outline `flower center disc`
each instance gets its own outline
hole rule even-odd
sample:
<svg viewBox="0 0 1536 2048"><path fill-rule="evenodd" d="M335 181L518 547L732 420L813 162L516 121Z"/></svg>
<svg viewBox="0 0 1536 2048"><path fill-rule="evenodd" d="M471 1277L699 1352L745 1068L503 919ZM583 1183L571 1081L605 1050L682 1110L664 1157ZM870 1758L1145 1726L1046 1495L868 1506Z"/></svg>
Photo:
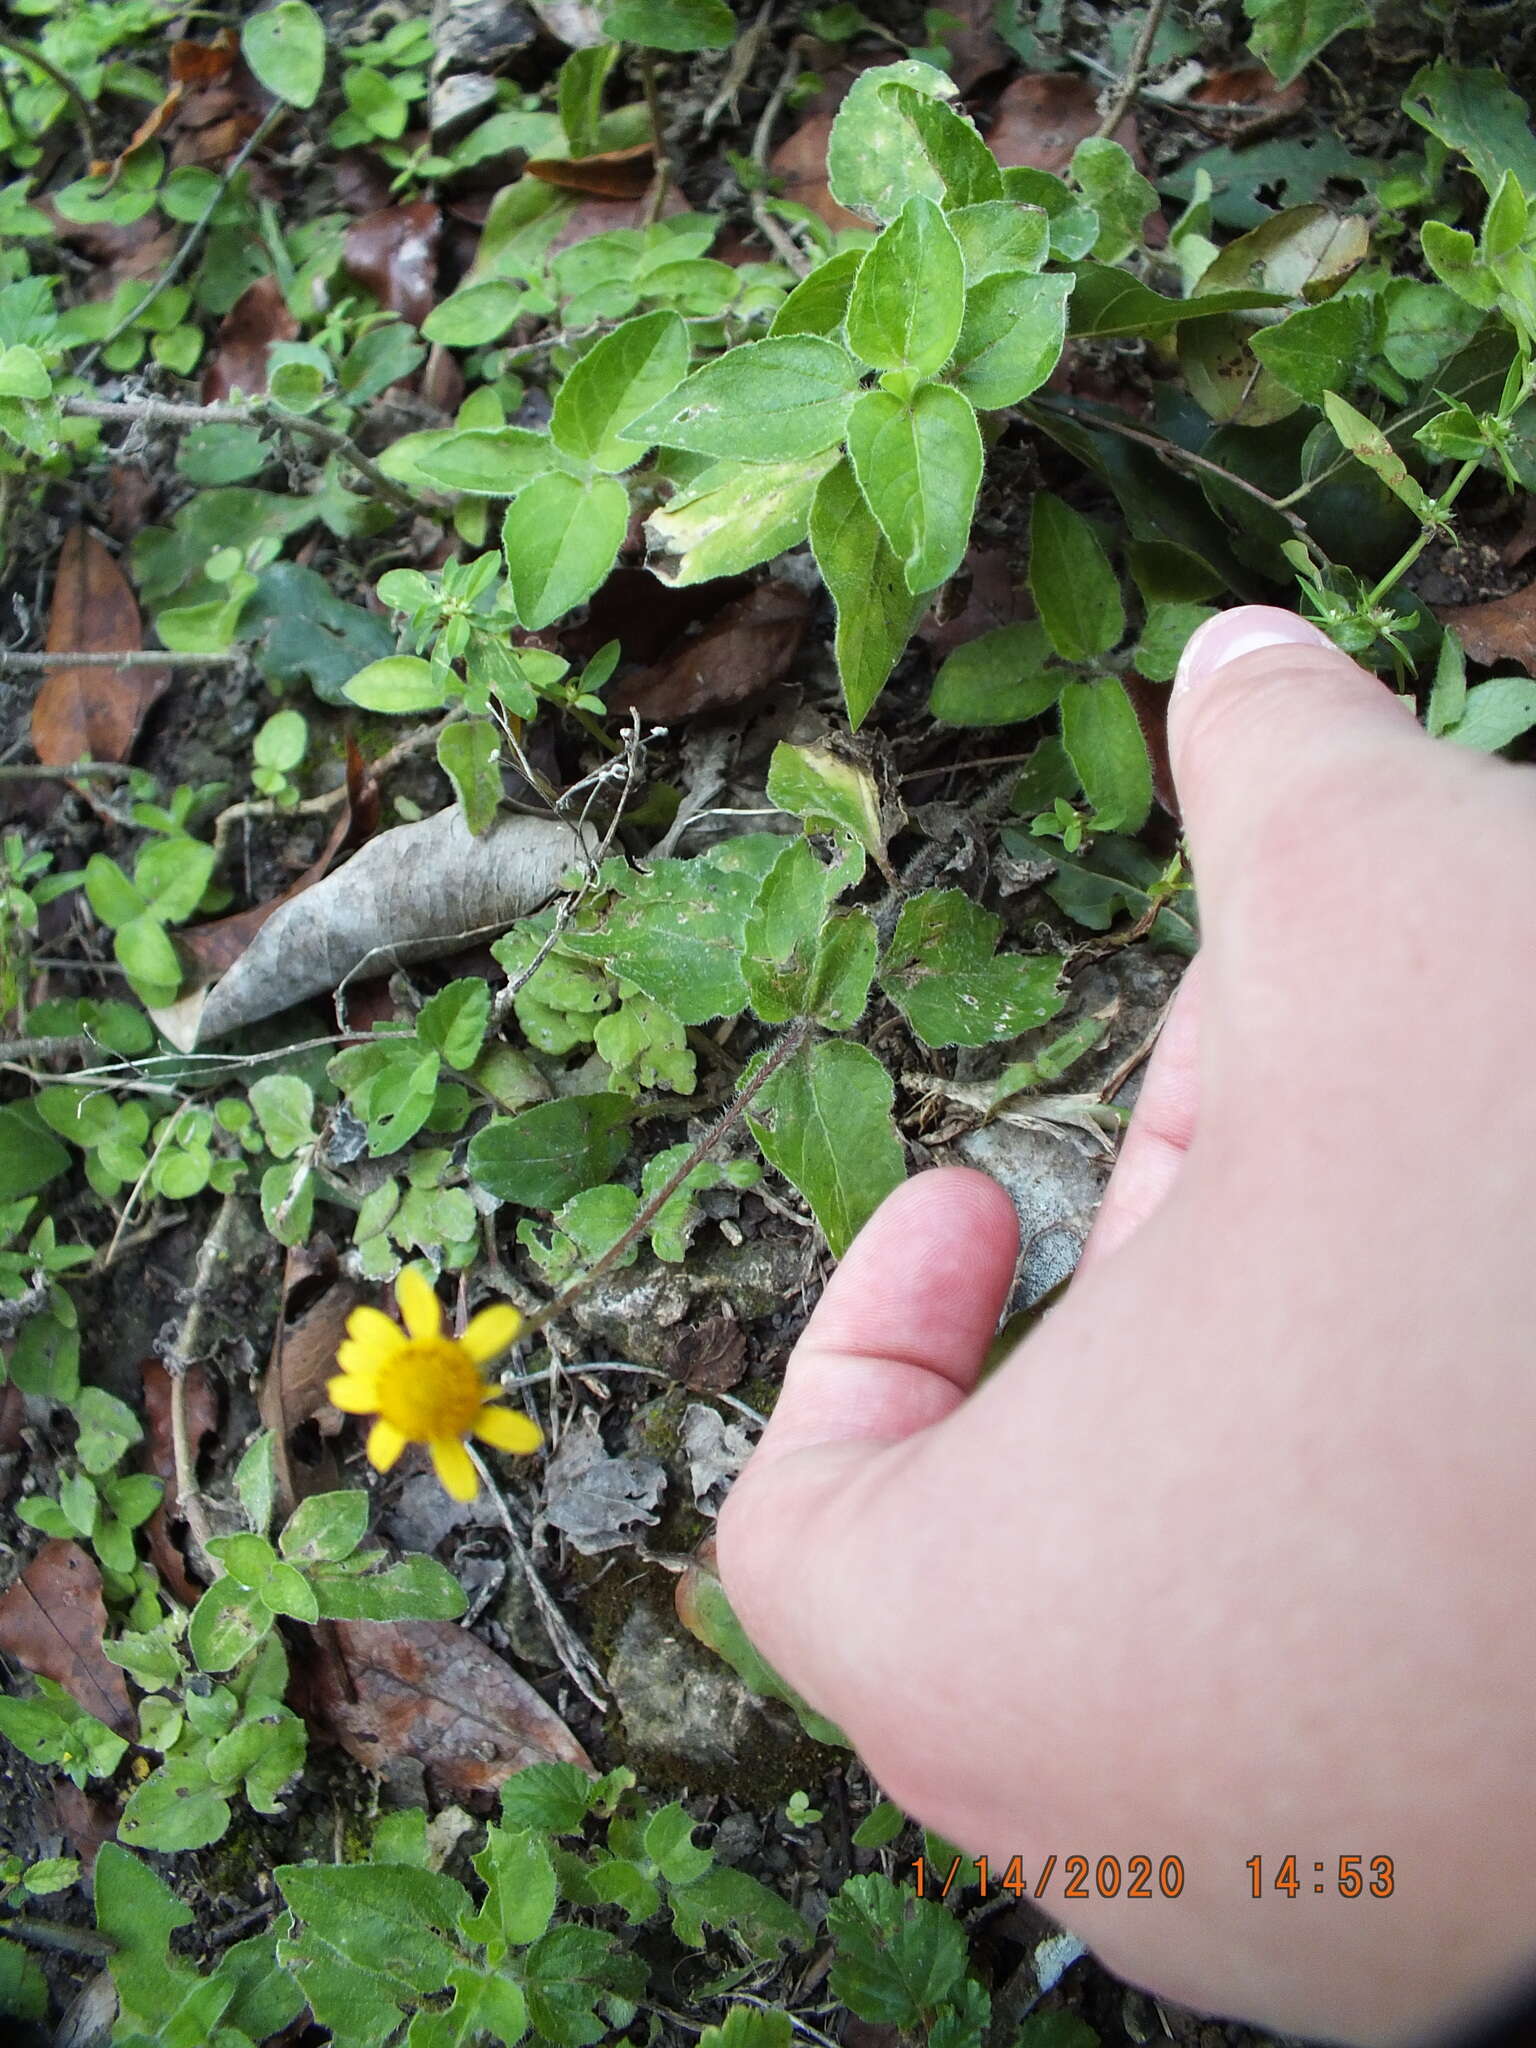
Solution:
<svg viewBox="0 0 1536 2048"><path fill-rule="evenodd" d="M457 1341L447 1338L413 1340L400 1347L379 1372L377 1386L378 1413L411 1440L420 1441L468 1435L487 1392L479 1370Z"/></svg>

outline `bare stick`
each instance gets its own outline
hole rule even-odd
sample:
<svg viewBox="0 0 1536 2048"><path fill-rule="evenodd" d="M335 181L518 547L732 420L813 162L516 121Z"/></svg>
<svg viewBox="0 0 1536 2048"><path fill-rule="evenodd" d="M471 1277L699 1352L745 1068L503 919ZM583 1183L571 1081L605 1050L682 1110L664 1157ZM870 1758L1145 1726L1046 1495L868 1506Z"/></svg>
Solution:
<svg viewBox="0 0 1536 2048"><path fill-rule="evenodd" d="M1129 109L1139 90L1151 50L1166 10L1167 0L1151 0L1144 22L1133 47L1123 76L1107 109L1093 133L1093 140L1110 138Z"/></svg>
<svg viewBox="0 0 1536 2048"><path fill-rule="evenodd" d="M791 47L778 80L756 126L751 156L760 173L766 176L774 126L790 89L798 75L801 61L798 49ZM812 266L810 260L768 208L761 190L752 193L751 204L754 221L777 255L796 276L805 277Z"/></svg>
<svg viewBox="0 0 1536 2048"><path fill-rule="evenodd" d="M603 1677L590 1652L572 1630L542 1580L492 1473L474 1445L465 1445L481 1481L495 1503L513 1556L522 1572L547 1633L565 1671L573 1683L598 1711L606 1711L607 1701L594 1687Z"/></svg>
<svg viewBox="0 0 1536 2048"><path fill-rule="evenodd" d="M161 666L184 669L246 666L250 657L243 652L195 653L150 649L113 652L88 651L36 652L0 652L0 674L37 672L73 667ZM129 771L114 764L86 764L79 767L26 769L21 772L27 775L125 774Z"/></svg>
<svg viewBox="0 0 1536 2048"><path fill-rule="evenodd" d="M645 1231L672 1196L678 1192L694 1169L718 1147L772 1074L779 1070L807 1040L812 1020L802 1017L790 1025L708 1132L694 1146L661 1188L643 1205L622 1235L575 1281L525 1322L521 1334L525 1339L549 1323L616 1264Z"/></svg>
<svg viewBox="0 0 1536 2048"><path fill-rule="evenodd" d="M666 145L663 120L656 83L654 59L651 51L643 46L637 52L655 159L654 177L645 208L642 225L649 226L657 222L672 182L672 168Z"/></svg>
<svg viewBox="0 0 1536 2048"><path fill-rule="evenodd" d="M256 398L246 405L213 404L204 406L152 398L112 401L66 398L60 408L69 415L106 421L141 422L148 425L197 427L212 424L248 424L265 417L282 430L313 441L342 458L384 498L401 511L431 515L432 509L389 477L343 433L317 419L280 409L268 399Z"/></svg>
<svg viewBox="0 0 1536 2048"><path fill-rule="evenodd" d="M186 1378L202 1346L204 1325L221 1266L227 1257L239 1199L228 1193L197 1257L188 1311L176 1344L163 1355L170 1382L170 1413L174 1470L179 1512L184 1519L201 1565L210 1579L219 1576L219 1568L206 1552L212 1532L198 1485L186 1411Z"/></svg>

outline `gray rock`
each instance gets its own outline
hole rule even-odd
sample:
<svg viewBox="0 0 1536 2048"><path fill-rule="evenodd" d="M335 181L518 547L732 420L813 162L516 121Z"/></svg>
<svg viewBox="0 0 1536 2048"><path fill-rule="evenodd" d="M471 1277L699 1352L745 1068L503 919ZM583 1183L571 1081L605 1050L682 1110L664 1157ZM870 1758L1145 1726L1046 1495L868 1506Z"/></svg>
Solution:
<svg viewBox="0 0 1536 2048"><path fill-rule="evenodd" d="M432 25L436 53L435 70L439 76L467 68L493 68L532 42L540 25L531 10L510 0L435 0Z"/></svg>
<svg viewBox="0 0 1536 2048"><path fill-rule="evenodd" d="M440 79L433 85L430 95L430 119L435 143L441 145L455 142L483 115L495 107L498 95L495 79L481 72L455 72Z"/></svg>
<svg viewBox="0 0 1536 2048"><path fill-rule="evenodd" d="M1011 1310L1026 1309L1075 1268L1111 1165L1107 1155L1089 1150L1089 1142L1073 1131L996 1122L959 1138L953 1149L962 1161L996 1178L1012 1198L1019 1220L1022 1256Z"/></svg>
<svg viewBox="0 0 1536 2048"><path fill-rule="evenodd" d="M607 1679L625 1726L626 1755L637 1751L643 1758L664 1760L682 1769L736 1764L747 1755L760 1757L764 1747L787 1753L796 1738L786 1719L750 1694L731 1668L688 1636L679 1623L665 1621L646 1605L639 1605L627 1617L608 1666Z"/></svg>
<svg viewBox="0 0 1536 2048"><path fill-rule="evenodd" d="M668 1333L703 1302L725 1298L744 1322L799 1306L801 1290L808 1277L813 1241L806 1239L765 1238L749 1240L737 1246L721 1243L692 1252L685 1267L666 1265L645 1253L630 1267L605 1277L571 1307L575 1319L615 1359L671 1368L674 1347Z"/></svg>

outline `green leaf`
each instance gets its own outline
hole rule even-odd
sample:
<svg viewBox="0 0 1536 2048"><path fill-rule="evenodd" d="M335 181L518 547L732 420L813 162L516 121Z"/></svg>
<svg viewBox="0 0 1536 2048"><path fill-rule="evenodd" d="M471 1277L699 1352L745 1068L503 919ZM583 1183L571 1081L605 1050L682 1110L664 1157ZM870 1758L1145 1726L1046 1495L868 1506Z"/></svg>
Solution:
<svg viewBox="0 0 1536 2048"><path fill-rule="evenodd" d="M1055 855L1057 874L1045 885L1048 896L1071 917L1093 931L1107 931L1118 914L1140 919L1155 908L1151 892L1161 877L1162 865L1133 840L1107 833L1095 837L1091 846L1078 856ZM1150 929L1150 942L1191 956L1196 948L1196 936L1187 910L1176 899L1159 911ZM1038 855L1040 840L1004 829L1004 843L1014 850Z"/></svg>
<svg viewBox="0 0 1536 2048"><path fill-rule="evenodd" d="M904 1153L892 1119L893 1083L882 1063L862 1045L833 1040L804 1045L762 1087L747 1114L752 1133L769 1164L782 1173L808 1201L834 1255L840 1257L883 1198L905 1177Z"/></svg>
<svg viewBox="0 0 1536 2048"><path fill-rule="evenodd" d="M219 1673L231 1670L262 1640L272 1625L273 1615L260 1594L227 1576L215 1581L199 1599L188 1624L187 1644L201 1671Z"/></svg>
<svg viewBox="0 0 1536 2048"><path fill-rule="evenodd" d="M640 460L651 442L627 437L623 432L677 388L685 376L689 358L688 333L676 312L660 311L626 321L589 350L570 371L555 398L550 427L553 442L570 457L601 471L620 472Z"/></svg>
<svg viewBox="0 0 1536 2048"><path fill-rule="evenodd" d="M198 1758L173 1756L135 1787L124 1806L118 1829L120 1841L169 1855L207 1846L224 1836L232 1817L230 1805L210 1781L206 1767Z"/></svg>
<svg viewBox="0 0 1536 2048"><path fill-rule="evenodd" d="M1204 604L1182 602L1154 602L1149 607L1141 637L1132 653L1132 667L1149 681L1171 682L1185 646L1195 630L1215 613Z"/></svg>
<svg viewBox="0 0 1536 2048"><path fill-rule="evenodd" d="M0 396L25 400L46 401L51 395L51 381L44 359L29 345L18 343L0 349Z"/></svg>
<svg viewBox="0 0 1536 2048"><path fill-rule="evenodd" d="M420 1619L455 1620L465 1612L467 1602L462 1586L445 1567L432 1558L413 1554L389 1565L383 1552L370 1551L336 1565L317 1564L307 1569L322 1619L377 1621Z"/></svg>
<svg viewBox="0 0 1536 2048"><path fill-rule="evenodd" d="M869 769L826 746L815 744L796 746L782 741L775 746L765 784L769 801L805 822L811 830L825 830L828 825L841 827L878 859L884 856L885 842L878 785Z"/></svg>
<svg viewBox="0 0 1536 2048"><path fill-rule="evenodd" d="M1063 275L1036 276L1008 270L988 277L972 288L965 303L965 316L954 352L953 384L980 410L994 410L1018 404L1046 382L1059 359L1065 340L1067 306L1073 280Z"/></svg>
<svg viewBox="0 0 1536 2048"><path fill-rule="evenodd" d="M1198 297L1182 299L1166 298L1124 271L1089 262L1079 269L1070 303L1069 332L1078 337L1154 336L1184 323L1237 312L1273 308L1285 304L1285 296L1277 291L1237 288L1205 293Z"/></svg>
<svg viewBox="0 0 1536 2048"><path fill-rule="evenodd" d="M948 223L961 247L967 284L972 287L984 278L1007 271L1038 272L1048 258L1050 242L1050 221L1043 208L1009 199L996 199L956 208L948 214Z"/></svg>
<svg viewBox="0 0 1536 2048"><path fill-rule="evenodd" d="M312 1089L295 1074L264 1075L253 1083L248 1091L250 1103L269 1149L279 1159L287 1159L312 1144L315 1101Z"/></svg>
<svg viewBox="0 0 1536 2048"><path fill-rule="evenodd" d="M351 678L344 688L345 698L367 710L398 715L438 709L446 702L445 680L421 657L396 655L370 663Z"/></svg>
<svg viewBox="0 0 1536 2048"><path fill-rule="evenodd" d="M1071 159L1071 176L1099 218L1099 232L1091 253L1100 263L1117 264L1141 243L1143 222L1158 206L1157 190L1140 174L1128 152L1118 143L1103 137L1090 137L1079 143Z"/></svg>
<svg viewBox="0 0 1536 2048"><path fill-rule="evenodd" d="M803 1950L810 1935L803 1918L784 1899L742 1869L718 1865L684 1887L674 1887L668 1896L676 1934L692 1947L704 1948L706 1928L729 1929L761 1960L776 1960L784 1949Z"/></svg>
<svg viewBox="0 0 1536 2048"><path fill-rule="evenodd" d="M301 1936L280 1946L279 1958L288 1963L313 1956L325 1961L327 1949L371 1979L380 2001L412 2006L443 1988L456 1953L449 1940L460 1919L472 1910L466 1890L446 1875L408 1866L361 1863L323 1866L283 1865L273 1871L285 1900L302 1926ZM360 2036L363 2041L386 2041L399 2021L394 2012L382 2027L370 2014L373 2031ZM315 1999L308 1973L300 1971L300 1979L315 2005L316 2020L335 2027ZM341 2038L358 2040L351 2026Z"/></svg>
<svg viewBox="0 0 1536 2048"><path fill-rule="evenodd" d="M749 834L726 842L709 854L689 860L657 859L645 874L619 867L610 878L618 893L595 932L568 931L563 947L580 959L602 962L612 973L634 983L688 1026L741 1012L747 1000L740 962L744 926L764 877L782 849L782 840L770 834Z"/></svg>
<svg viewBox="0 0 1536 2048"><path fill-rule="evenodd" d="M262 573L241 617L240 638L253 640L252 654L264 679L277 684L308 683L323 702L345 704L344 686L364 665L390 652L394 639L384 618L336 598L323 578L300 563L275 562Z"/></svg>
<svg viewBox="0 0 1536 2048"><path fill-rule="evenodd" d="M1125 615L1117 578L1089 522L1052 493L1037 492L1031 510L1029 586L1046 631L1056 650L1068 660L1089 661L1113 648L1125 633Z"/></svg>
<svg viewBox="0 0 1536 2048"><path fill-rule="evenodd" d="M1479 251L1475 240L1470 234L1430 219L1421 228L1421 244L1426 262L1437 278L1461 300L1481 312L1492 308L1498 301L1500 289L1498 279Z"/></svg>
<svg viewBox="0 0 1536 2048"><path fill-rule="evenodd" d="M1061 693L1062 739L1092 809L1095 830L1135 832L1146 820L1153 798L1152 772L1141 727L1123 684L1113 676L1092 681L1068 683Z"/></svg>
<svg viewBox="0 0 1536 2048"><path fill-rule="evenodd" d="M473 495L512 497L543 475L565 466L548 433L503 426L462 430L439 438L434 446L421 452L416 465L424 477L444 488Z"/></svg>
<svg viewBox="0 0 1536 2048"><path fill-rule="evenodd" d="M589 2048L612 2031L596 2014L596 2003L611 1991L632 1999L644 1989L647 1973L643 1959L620 1950L611 1935L577 1925L554 1927L525 1953L524 1979L530 2019L538 2034L557 2048Z"/></svg>
<svg viewBox="0 0 1536 2048"><path fill-rule="evenodd" d="M973 407L960 392L939 384L922 384L907 402L882 389L861 396L848 417L848 452L860 490L902 566L908 589L913 595L931 591L950 577L963 560L983 466L982 442Z"/></svg>
<svg viewBox="0 0 1536 2048"><path fill-rule="evenodd" d="M838 874L819 861L804 838L788 841L765 881L745 928L742 967L752 1007L766 1023L783 1023L808 1009L813 962L826 910L839 885Z"/></svg>
<svg viewBox="0 0 1536 2048"><path fill-rule="evenodd" d="M770 337L807 334L837 339L843 327L853 287L863 261L862 249L847 249L823 261L791 290L778 307L769 330Z"/></svg>
<svg viewBox="0 0 1536 2048"><path fill-rule="evenodd" d="M434 306L420 328L426 340L456 348L482 347L499 339L514 324L530 298L527 287L510 280L491 278L467 283Z"/></svg>
<svg viewBox="0 0 1536 2048"><path fill-rule="evenodd" d="M741 344L702 366L631 424L630 435L643 441L718 457L778 464L819 453L841 440L860 381L860 368L844 348L815 335L792 335Z"/></svg>
<svg viewBox="0 0 1536 2048"><path fill-rule="evenodd" d="M95 1477L110 1472L129 1448L141 1441L143 1433L139 1420L126 1404L103 1389L88 1386L79 1392L72 1404L78 1430L76 1454L85 1470Z"/></svg>
<svg viewBox="0 0 1536 2048"><path fill-rule="evenodd" d="M501 1816L508 1826L535 1829L557 1836L579 1833L588 1813L612 1804L622 1791L635 1783L633 1773L622 1767L604 1776L595 1778L571 1763L555 1762L529 1765L504 1781L501 1790Z"/></svg>
<svg viewBox="0 0 1536 2048"><path fill-rule="evenodd" d="M0 1201L11 1201L35 1192L68 1170L70 1155L40 1123L29 1105L0 1106Z"/></svg>
<svg viewBox="0 0 1536 2048"><path fill-rule="evenodd" d="M1323 409L1342 445L1378 477L1426 526L1439 522L1435 503L1412 475L1383 430L1334 392L1323 393Z"/></svg>
<svg viewBox="0 0 1536 2048"><path fill-rule="evenodd" d="M162 923L179 923L193 914L209 884L216 858L213 847L183 836L152 840L140 853L135 864L134 885L145 897L149 911Z"/></svg>
<svg viewBox="0 0 1536 2048"><path fill-rule="evenodd" d="M1284 86L1290 83L1338 34L1370 23L1371 7L1367 0L1244 0L1253 28L1249 39L1252 50Z"/></svg>
<svg viewBox="0 0 1536 2048"><path fill-rule="evenodd" d="M369 1516L368 1495L355 1489L308 1496L298 1506L280 1534L279 1548L284 1559L300 1565L339 1560L351 1556L366 1535Z"/></svg>
<svg viewBox="0 0 1536 2048"><path fill-rule="evenodd" d="M472 836L484 836L494 822L503 796L501 773L501 734L495 723L489 719L457 720L440 732L436 745L437 760L452 782Z"/></svg>
<svg viewBox="0 0 1536 2048"><path fill-rule="evenodd" d="M606 81L619 52L615 42L602 42L587 48L574 48L561 66L557 79L557 105L569 155L579 158L599 151L603 93Z"/></svg>
<svg viewBox="0 0 1536 2048"><path fill-rule="evenodd" d="M629 519L629 498L622 482L603 475L586 482L554 471L527 487L508 511L503 529L509 587L520 622L529 630L540 630L587 600L608 576L623 542Z"/></svg>
<svg viewBox="0 0 1536 2048"><path fill-rule="evenodd" d="M536 1105L509 1118L495 1119L473 1137L468 1150L468 1168L475 1181L493 1195L522 1207L553 1210L582 1190L609 1180L629 1149L631 1104L622 1094L600 1093L565 1098Z"/></svg>
<svg viewBox="0 0 1536 2048"><path fill-rule="evenodd" d="M1002 176L991 153L967 119L941 104L957 90L946 74L916 59L867 70L858 77L839 108L828 143L827 164L831 194L842 205L881 223L893 219L908 199L918 195L957 206L1003 197Z"/></svg>
<svg viewBox="0 0 1536 2048"><path fill-rule="evenodd" d="M1465 652L1459 637L1452 628L1443 630L1426 717L1426 728L1432 736L1443 736L1464 717L1468 694Z"/></svg>
<svg viewBox="0 0 1536 2048"><path fill-rule="evenodd" d="M1275 378L1310 404L1321 405L1327 392L1338 392L1353 383L1373 342L1378 321L1377 301L1363 294L1349 294L1300 309L1275 326L1260 329L1249 342L1254 355Z"/></svg>
<svg viewBox="0 0 1536 2048"><path fill-rule="evenodd" d="M234 1481L237 1498L254 1532L264 1536L270 1526L276 1499L276 1435L271 1429L264 1429L255 1436L236 1467Z"/></svg>
<svg viewBox="0 0 1536 2048"><path fill-rule="evenodd" d="M490 1021L491 1001L488 983L474 975L450 983L424 1004L416 1019L416 1035L420 1043L436 1050L447 1065L460 1071L469 1071L478 1059Z"/></svg>
<svg viewBox="0 0 1536 2048"><path fill-rule="evenodd" d="M1055 703L1068 674L1048 666L1052 651L1042 626L1032 621L997 628L955 649L945 660L935 679L928 707L931 717L961 728L1002 726L1038 717Z"/></svg>
<svg viewBox="0 0 1536 2048"><path fill-rule="evenodd" d="M488 1826L485 1847L474 1859L474 1867L488 1889L481 1910L460 1924L465 1937L486 1946L491 1963L498 1964L509 1948L528 1946L546 1932L553 1917L557 1899L556 1877L547 1845L539 1833L528 1827L498 1827Z"/></svg>
<svg viewBox="0 0 1536 2048"><path fill-rule="evenodd" d="M737 37L737 22L726 0L619 0L608 9L603 25L605 33L616 41L630 42L645 47L681 52L730 47Z"/></svg>
<svg viewBox="0 0 1536 2048"><path fill-rule="evenodd" d="M127 924L141 916L147 908L144 896L128 879L116 862L104 854L91 854L84 871L84 888L89 905L102 922L115 929Z"/></svg>
<svg viewBox="0 0 1536 2048"><path fill-rule="evenodd" d="M483 2041L519 2043L527 2030L527 2007L521 1987L501 1974L487 1974L465 1966L454 1966L447 1971L447 1987L455 1992L454 2003L445 2011L418 2011L411 2024L407 2039L408 2048L478 2048Z"/></svg>
<svg viewBox="0 0 1536 2048"><path fill-rule="evenodd" d="M647 566L664 581L677 587L741 573L794 547L804 540L818 487L839 455L833 446L817 454L781 464L715 462L694 478L692 483L647 520L645 530L652 550Z"/></svg>
<svg viewBox="0 0 1536 2048"><path fill-rule="evenodd" d="M697 1823L680 1803L674 1802L653 1813L645 1826L643 1838L645 1852L665 1880L671 1885L687 1885L711 1868L714 1862L713 1850L695 1846L692 1839Z"/></svg>
<svg viewBox="0 0 1536 2048"><path fill-rule="evenodd" d="M1536 193L1536 136L1532 135L1530 110L1497 70L1463 67L1439 62L1422 68L1410 82L1402 99L1403 110L1447 147L1464 153L1489 195L1497 191L1506 172L1512 172L1526 194Z"/></svg>
<svg viewBox="0 0 1536 2048"><path fill-rule="evenodd" d="M301 109L313 106L323 82L325 62L325 28L318 14L303 0L278 0L278 4L246 21L241 32L242 55L258 82L280 99Z"/></svg>
<svg viewBox="0 0 1536 2048"><path fill-rule="evenodd" d="M1523 676L1496 676L1468 689L1462 717L1444 733L1454 744L1487 753L1496 752L1536 726L1536 680Z"/></svg>
<svg viewBox="0 0 1536 2048"><path fill-rule="evenodd" d="M817 491L810 518L810 538L815 561L836 608L835 653L850 724L857 731L892 672L926 606L927 592L915 596L908 588L903 567L863 497L850 465L844 460L827 474Z"/></svg>
<svg viewBox="0 0 1536 2048"><path fill-rule="evenodd" d="M980 1046L1011 1038L1048 1021L1059 1012L1065 999L1056 991L1063 962L1056 956L995 955L1002 922L956 890L925 892L904 904L881 969L881 986L925 1044Z"/></svg>
<svg viewBox="0 0 1536 2048"><path fill-rule="evenodd" d="M847 306L848 345L861 360L880 371L907 370L924 376L942 369L954 349L966 307L964 264L959 245L938 205L927 197L913 196L865 255Z"/></svg>
<svg viewBox="0 0 1536 2048"><path fill-rule="evenodd" d="M115 1841L107 1841L98 1852L93 1877L97 1929L114 1944L109 1967L121 2002L123 2019L131 2024L155 2024L163 2009L166 1977L172 1972L167 1959L170 1936L195 1918L149 1865Z"/></svg>
<svg viewBox="0 0 1536 2048"><path fill-rule="evenodd" d="M854 1847L877 1849L887 1846L901 1833L905 1823L905 1817L900 1807L887 1800L880 1800L852 1834Z"/></svg>
<svg viewBox="0 0 1536 2048"><path fill-rule="evenodd" d="M904 2028L915 2026L954 1993L965 1974L967 1955L965 1935L954 1915L938 1902L917 1897L911 1888L896 1886L883 1876L872 1874L848 1879L828 1907L827 1924L837 1948L828 1983L834 1995L865 2021Z"/></svg>

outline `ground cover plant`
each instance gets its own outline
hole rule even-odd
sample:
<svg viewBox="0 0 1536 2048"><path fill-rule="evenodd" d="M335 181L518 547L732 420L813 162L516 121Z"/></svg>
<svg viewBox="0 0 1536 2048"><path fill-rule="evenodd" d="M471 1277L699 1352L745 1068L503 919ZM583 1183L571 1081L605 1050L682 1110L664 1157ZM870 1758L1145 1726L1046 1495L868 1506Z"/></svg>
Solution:
<svg viewBox="0 0 1536 2048"><path fill-rule="evenodd" d="M713 1572L708 1534L815 1290L884 1194L922 1163L964 1158L1004 1180L1026 1225L1011 1334L1066 1280L1198 920L1166 771L1162 705L1188 635L1223 603L1282 602L1317 620L1451 745L1523 749L1536 720L1529 491L1536 466L1536 26L1521 11L1323 0L733 9L716 0L179 9L164 0L20 0L0 30L0 1485L9 1585L0 1595L0 2005L17 2039L179 2044L692 2041L743 2048L850 2039L1040 2048L1202 2038L1200 2022L1118 1986L1049 1922L1049 1874L976 1867L902 1815L743 1638ZM1181 1881L1099 1863L1058 1885Z"/></svg>

